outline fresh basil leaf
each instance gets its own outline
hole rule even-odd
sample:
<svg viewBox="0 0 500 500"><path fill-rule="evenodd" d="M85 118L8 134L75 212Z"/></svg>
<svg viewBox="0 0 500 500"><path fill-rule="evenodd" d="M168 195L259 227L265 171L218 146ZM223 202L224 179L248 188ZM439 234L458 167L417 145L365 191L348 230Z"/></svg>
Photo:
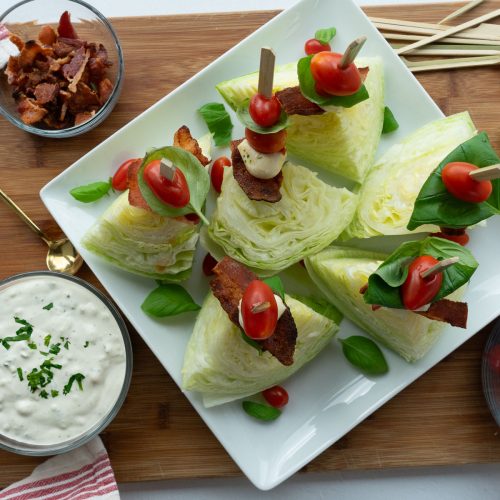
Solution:
<svg viewBox="0 0 500 500"><path fill-rule="evenodd" d="M159 286L149 294L141 306L141 309L148 315L159 318L172 316L191 311L198 311L201 307L194 302L191 296L182 286L175 284L165 284Z"/></svg>
<svg viewBox="0 0 500 500"><path fill-rule="evenodd" d="M404 243L389 256L369 278L368 283L368 288L363 296L366 303L388 307L404 309L400 293L400 287L407 278L409 265L417 256L428 255L440 260L456 256L460 259L456 264L442 271L443 281L439 292L431 302L435 302L447 296L468 282L478 266L477 262L469 250L454 242L440 238L428 237L423 240Z"/></svg>
<svg viewBox="0 0 500 500"><path fill-rule="evenodd" d="M275 420L280 416L282 412L278 409L267 405L250 401L243 401L242 405L245 412L249 415L257 419L265 421L271 421Z"/></svg>
<svg viewBox="0 0 500 500"><path fill-rule="evenodd" d="M311 55L300 59L297 67L300 89L302 93L306 98L320 106L336 106L349 108L369 98L368 92L364 84L361 87L355 94L344 96L321 96L316 91L316 83L313 77L310 69L310 65L313 55Z"/></svg>
<svg viewBox="0 0 500 500"><path fill-rule="evenodd" d="M372 375L379 375L387 373L389 369L388 365L383 353L375 342L368 338L361 336L352 336L344 339L338 339L341 343L344 355L349 362L366 373Z"/></svg>
<svg viewBox="0 0 500 500"><path fill-rule="evenodd" d="M384 113L384 117L382 133L383 134L391 133L399 128L399 124L394 116L394 115L391 110L388 106L385 106Z"/></svg>
<svg viewBox="0 0 500 500"><path fill-rule="evenodd" d="M285 296L285 292L283 283L280 277L278 276L274 276L272 277L266 278L262 280L265 283L272 289L275 294L277 294L284 302Z"/></svg>
<svg viewBox="0 0 500 500"><path fill-rule="evenodd" d="M309 297L298 295L293 294L292 297L312 309L319 314L324 316L339 325L343 318L343 314L333 305L327 301L321 298L313 297Z"/></svg>
<svg viewBox="0 0 500 500"><path fill-rule="evenodd" d="M214 142L216 146L227 146L231 140L233 125L230 117L223 104L212 102L205 105L198 109L198 111L202 116L214 138Z"/></svg>
<svg viewBox="0 0 500 500"><path fill-rule="evenodd" d="M475 224L492 216L500 213L500 179L492 180L493 192L486 202L479 203L472 203L461 201L448 192L441 178L441 173L444 167L451 162L464 162L471 163L481 168L500 163L500 158L494 150L486 133L482 132L459 146L448 155L431 174L422 187L414 205L414 209L407 227L410 231L424 224L432 224L452 228L464 228Z"/></svg>
<svg viewBox="0 0 500 500"><path fill-rule="evenodd" d="M248 344L254 348L261 354L263 353L263 349L261 345L256 341L247 336L243 330L241 330L242 339Z"/></svg>
<svg viewBox="0 0 500 500"><path fill-rule="evenodd" d="M210 187L210 180L208 172L201 164L195 156L181 148L170 146L151 151L146 155L138 172L138 182L141 193L147 203L154 212L162 216L173 217L184 215L194 212L198 214L203 221L208 225L208 221L202 212L203 206ZM161 201L148 186L144 179L144 169L151 161L164 159L163 158L170 160L174 165L182 171L186 179L190 193L190 200L189 204L181 208L176 208Z"/></svg>
<svg viewBox="0 0 500 500"><path fill-rule="evenodd" d="M329 43L335 36L336 34L336 28L334 27L329 27L331 28L320 29L316 31L314 38L323 44Z"/></svg>
<svg viewBox="0 0 500 500"><path fill-rule="evenodd" d="M108 193L111 187L110 182L104 182L96 182L74 188L70 192L71 196L78 201L85 203L90 203L98 200L104 196Z"/></svg>
<svg viewBox="0 0 500 500"><path fill-rule="evenodd" d="M238 118L245 127L255 132L262 134L268 134L275 133L284 129L288 126L288 116L282 109L279 121L274 125L270 127L262 127L255 123L251 116L249 112L249 99L246 99L237 111Z"/></svg>

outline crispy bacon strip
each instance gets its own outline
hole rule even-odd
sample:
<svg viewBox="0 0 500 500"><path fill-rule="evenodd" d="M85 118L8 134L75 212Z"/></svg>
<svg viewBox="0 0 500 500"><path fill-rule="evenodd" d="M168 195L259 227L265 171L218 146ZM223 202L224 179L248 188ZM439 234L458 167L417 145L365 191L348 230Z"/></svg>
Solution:
<svg viewBox="0 0 500 500"><path fill-rule="evenodd" d="M453 301L446 299L443 299L431 304L427 311L414 311L415 313L432 320L445 322L451 324L449 325L462 328L466 328L467 323L468 311L467 303Z"/></svg>
<svg viewBox="0 0 500 500"><path fill-rule="evenodd" d="M283 179L282 171L272 179L259 179L251 175L246 168L237 146L243 141L238 140L231 143L233 175L236 180L249 199L257 201L265 201L273 203L280 201L282 197L280 190Z"/></svg>
<svg viewBox="0 0 500 500"><path fill-rule="evenodd" d="M19 64L22 69L26 69L30 68L33 64L37 56L43 52L42 47L38 43L33 40L29 40L24 46L19 56Z"/></svg>
<svg viewBox="0 0 500 500"><path fill-rule="evenodd" d="M140 167L142 163L142 159L138 159L129 166L128 173L128 182L129 192L128 197L130 205L150 211L152 210L144 199L141 193L138 183L138 172Z"/></svg>
<svg viewBox="0 0 500 500"><path fill-rule="evenodd" d="M243 296L245 290L251 281L258 279L257 276L243 265L228 257L224 257L213 269L215 277L210 284L213 294L217 298L228 315L231 321L240 328L238 306L239 302ZM297 335L297 329L289 308L288 307L278 321L274 334L267 339L259 342L263 349L268 351L280 361L283 365L288 366L292 365Z"/></svg>
<svg viewBox="0 0 500 500"><path fill-rule="evenodd" d="M276 96L285 112L289 115L303 115L301 116L320 115L326 113L321 107L304 97L300 90L299 86L288 88L281 91L276 92Z"/></svg>
<svg viewBox="0 0 500 500"><path fill-rule="evenodd" d="M200 147L197 140L193 138L188 127L184 125L175 132L174 137L173 145L181 148L189 152L195 156L199 160L201 164L205 166L211 162L204 156Z"/></svg>
<svg viewBox="0 0 500 500"><path fill-rule="evenodd" d="M42 83L37 85L34 92L37 104L42 104L40 105L46 104L53 101L57 97L59 90L59 86L54 83Z"/></svg>
<svg viewBox="0 0 500 500"><path fill-rule="evenodd" d="M32 99L24 98L19 101L18 110L21 120L26 124L31 125L39 122L47 115L48 111L34 103Z"/></svg>

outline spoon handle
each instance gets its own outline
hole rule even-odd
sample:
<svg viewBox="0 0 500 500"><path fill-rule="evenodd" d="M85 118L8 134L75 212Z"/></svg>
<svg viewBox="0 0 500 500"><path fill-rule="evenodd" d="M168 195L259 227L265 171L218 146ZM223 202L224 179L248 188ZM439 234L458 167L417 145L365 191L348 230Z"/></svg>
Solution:
<svg viewBox="0 0 500 500"><path fill-rule="evenodd" d="M27 215L4 191L0 187L0 197L13 211L17 213L20 218L27 224L30 229L47 243L48 240L45 234Z"/></svg>

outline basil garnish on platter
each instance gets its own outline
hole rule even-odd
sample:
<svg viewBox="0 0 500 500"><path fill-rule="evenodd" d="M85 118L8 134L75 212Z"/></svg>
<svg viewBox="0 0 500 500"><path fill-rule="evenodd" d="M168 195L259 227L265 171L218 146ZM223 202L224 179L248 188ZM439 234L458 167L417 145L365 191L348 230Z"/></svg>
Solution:
<svg viewBox="0 0 500 500"><path fill-rule="evenodd" d="M262 134L269 134L278 132L284 129L288 126L288 116L282 109L279 119L277 123L269 127L262 127L255 123L255 122L250 115L249 110L249 99L246 99L243 103L241 107L238 108L237 113L239 119L244 126L249 129L255 132Z"/></svg>
<svg viewBox="0 0 500 500"><path fill-rule="evenodd" d="M147 314L153 317L159 318L168 317L191 311L196 311L200 310L200 306L194 302L191 296L182 286L175 284L162 284L149 294L141 306L141 309Z"/></svg>
<svg viewBox="0 0 500 500"><path fill-rule="evenodd" d="M428 237L423 240L404 243L391 254L368 279L368 287L363 296L366 303L393 308L404 309L400 293L400 287L406 280L410 263L418 256L428 255L440 260L458 256L459 260L456 264L442 271L443 279L440 290L432 300L432 303L444 298L468 282L476 269L478 264L471 252L462 246L451 241L435 237Z"/></svg>
<svg viewBox="0 0 500 500"><path fill-rule="evenodd" d="M379 375L387 373L389 369L388 365L383 353L376 343L370 339L362 336L353 336L343 339L339 339L344 355L349 362L364 372L371 375Z"/></svg>
<svg viewBox="0 0 500 500"><path fill-rule="evenodd" d="M214 142L216 146L227 146L231 140L233 125L230 117L226 110L224 104L213 102L212 103L208 103L197 110L202 116L214 138Z"/></svg>
<svg viewBox="0 0 500 500"><path fill-rule="evenodd" d="M486 202L479 203L471 203L460 200L453 196L446 188L441 177L442 170L449 162L465 162L473 164L480 168L500 163L500 159L494 150L486 133L482 132L459 146L448 155L431 174L422 187L414 205L413 213L407 226L408 230L413 230L422 225L433 224L450 228L465 228L500 213L500 179L492 180L493 192Z"/></svg>
<svg viewBox="0 0 500 500"><path fill-rule="evenodd" d="M106 182L100 181L77 187L70 190L70 194L78 201L85 203L90 203L99 200L107 194L111 188L111 182Z"/></svg>
<svg viewBox="0 0 500 500"><path fill-rule="evenodd" d="M297 67L300 89L303 95L309 100L322 107L325 106L336 106L349 108L369 98L368 92L364 84L362 84L361 88L354 94L346 96L322 96L316 92L316 83L311 73L310 66L313 55L311 55L300 59Z"/></svg>
<svg viewBox="0 0 500 500"><path fill-rule="evenodd" d="M335 27L329 27L331 28L320 29L316 31L314 38L320 42L320 43L325 44L329 43L335 36L337 31Z"/></svg>
<svg viewBox="0 0 500 500"><path fill-rule="evenodd" d="M399 124L396 119L393 113L389 107L385 105L384 112L384 119L383 123L382 134L385 134L390 133L398 129L399 128Z"/></svg>
<svg viewBox="0 0 500 500"><path fill-rule="evenodd" d="M278 409L264 404L258 403L251 401L243 401L242 406L245 412L249 415L257 419L265 421L271 421L276 420L280 416L282 412Z"/></svg>

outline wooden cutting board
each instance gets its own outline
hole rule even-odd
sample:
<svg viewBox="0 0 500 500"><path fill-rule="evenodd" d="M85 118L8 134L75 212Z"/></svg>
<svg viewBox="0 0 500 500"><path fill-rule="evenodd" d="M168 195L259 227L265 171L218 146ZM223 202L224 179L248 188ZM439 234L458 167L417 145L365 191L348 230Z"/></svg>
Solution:
<svg viewBox="0 0 500 500"><path fill-rule="evenodd" d="M145 18L126 18L112 20L124 47L126 70L125 83L120 101L110 118L95 130L82 137L63 140L46 140L20 132L4 120L0 121L1 186L48 232L58 236L58 230L40 201L38 192L45 183L151 105L274 16L277 12L211 14ZM482 394L480 375L481 352L489 331L489 326L401 393L307 466L309 471L496 462L500 461L498 429L489 413ZM119 481L137 481L187 477L238 476L239 470L138 335L131 329L135 358L132 386L126 402L116 419L102 435ZM444 112L450 114L468 109L478 127L488 131L495 147L500 150L499 70L490 68L423 74L419 79ZM15 273L44 269L45 247L6 207L0 204L0 280ZM455 6L447 5L366 8L369 15L432 22L444 17ZM0 488L25 476L43 459L23 457L0 451ZM500 7L500 0L489 0L474 15ZM85 266L79 275L94 284L99 283Z"/></svg>

